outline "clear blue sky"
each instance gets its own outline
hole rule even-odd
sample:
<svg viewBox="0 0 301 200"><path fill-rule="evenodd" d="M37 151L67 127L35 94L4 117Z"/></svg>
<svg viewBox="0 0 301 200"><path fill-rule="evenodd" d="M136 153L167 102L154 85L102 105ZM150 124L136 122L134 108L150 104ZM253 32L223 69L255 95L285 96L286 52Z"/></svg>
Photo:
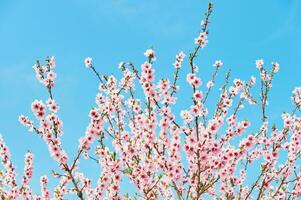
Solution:
<svg viewBox="0 0 301 200"><path fill-rule="evenodd" d="M49 174L49 169L55 168L56 164L48 155L48 149L40 138L32 134L28 134L25 128L18 123L18 116L22 113L31 116L30 105L34 99L46 99L46 92L35 78L32 66L36 59L43 59L48 55L57 57L57 86L54 91L54 95L61 107L59 114L64 121L64 129L63 144L69 155L73 155L78 144L78 138L84 134L85 128L88 123L88 111L94 104L94 98L97 91L98 83L94 76L84 67L83 61L86 56L92 56L96 67L101 73L118 74L117 65L121 60L130 60L139 65L144 61L143 51L153 45L158 55L156 65L157 77L165 76L173 70L172 64L176 53L182 50L188 53L194 46L193 42L198 33L200 21L209 1L157 0L140 1L136 0L76 0L68 1L54 0L50 1L30 0L1 0L0 6L0 131L13 154L13 160L19 173L23 170L23 156L29 148L35 155L35 173L33 185L37 190L40 175ZM222 59L226 68L231 68L234 76L246 79L257 72L254 64L256 59L263 58L268 64L277 60L281 65L280 74L276 76L269 109L273 110L275 121L284 110L290 110L292 106L289 100L294 86L301 85L301 2L297 0L254 0L250 1L232 0L212 0L215 6L210 27L209 45L201 54L198 61L203 79L208 80L212 69L211 65L217 59ZM89 175L95 175L97 167L93 166ZM88 170L88 165L96 165L88 161L83 167ZM226 69L218 76L222 77ZM184 87L182 94L187 92ZM255 114L253 118L259 117Z"/></svg>

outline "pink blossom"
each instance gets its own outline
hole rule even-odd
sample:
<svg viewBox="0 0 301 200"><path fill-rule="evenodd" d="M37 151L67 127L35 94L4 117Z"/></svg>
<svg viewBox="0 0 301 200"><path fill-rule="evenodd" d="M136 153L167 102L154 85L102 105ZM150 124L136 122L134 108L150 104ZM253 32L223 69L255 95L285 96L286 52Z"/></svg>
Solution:
<svg viewBox="0 0 301 200"><path fill-rule="evenodd" d="M200 34L195 40L195 44L199 45L202 49L203 48L207 45L208 42L207 35L205 32L204 32L200 33Z"/></svg>
<svg viewBox="0 0 301 200"><path fill-rule="evenodd" d="M301 175L299 166L301 150L301 119L299 113L301 98L301 87L295 88L292 95L294 106L293 112L283 112L281 122L273 124L273 117L268 116L271 112L268 107L268 99L274 76L279 71L279 64L273 61L271 70L265 69L263 60L257 60L256 65L260 70L260 95L253 95L256 78L252 76L249 81L233 78L226 74L226 79L223 83L215 82L219 69L223 64L221 60L214 61L215 69L205 88L201 87L202 81L196 65L199 51L207 45L209 18L212 11L212 4L210 3L204 19L201 24L201 33L195 40L196 45L189 54L188 68L180 73L185 56L182 51L177 54L174 65L176 71L170 76L157 77L155 63L156 55L153 49L146 50L147 61L141 64L141 68L130 62L120 62L121 76L102 76L92 64L92 58L85 58L85 66L94 72L100 83L94 103L87 112L87 124L84 132L78 141L78 148L69 152L74 154L70 157L64 147L66 138L62 138L63 130L63 123L59 116L59 108L53 91L56 75L54 71L55 61L53 57L47 57L44 64L37 61L33 67L38 81L44 84L48 97L44 100L34 100L31 106L33 120L23 114L19 118L19 122L42 139L49 151L49 155L56 163L58 167L48 170L58 185L48 190L48 179L45 175L40 178L41 191L37 194L30 188L30 181L34 176L33 154L29 151L25 156L24 174L21 181L18 181L9 150L0 136L0 157L2 164L0 176L1 197L5 199L25 199L42 200L74 198L95 200L102 199L133 199L137 198L153 200L160 199L275 199L301 198ZM99 168L96 178L87 176L81 162L92 163ZM130 183L138 195L131 197L124 194L124 183ZM178 93L180 80L185 77L190 87L184 88L185 95ZM258 105L258 109L244 110L248 102ZM214 83L219 83L221 88L216 90L216 95L211 97ZM248 114L258 117L253 121L248 120ZM206 80L209 74L203 74Z"/></svg>

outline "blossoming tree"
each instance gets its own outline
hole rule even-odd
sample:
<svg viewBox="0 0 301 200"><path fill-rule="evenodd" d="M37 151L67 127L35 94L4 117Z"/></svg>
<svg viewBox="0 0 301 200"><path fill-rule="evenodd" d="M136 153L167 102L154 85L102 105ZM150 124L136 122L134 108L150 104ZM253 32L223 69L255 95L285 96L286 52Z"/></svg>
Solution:
<svg viewBox="0 0 301 200"><path fill-rule="evenodd" d="M269 125L266 110L268 97L274 75L279 71L279 63L272 63L271 70L265 68L263 60L257 60L256 65L260 73L260 98L256 99L251 93L252 87L255 86L256 78L252 76L248 82L236 78L232 83L229 71L226 75L224 84L220 89L220 94L214 110L207 110L207 100L215 84L217 74L223 65L220 59L213 64L214 71L209 82L203 88L201 79L198 75L198 68L194 60L201 49L205 48L208 42L208 26L213 7L210 2L202 24L199 36L195 39L195 48L187 57L190 72L185 76L191 89L191 105L183 108L178 117L171 107L177 103L178 81L183 62L186 57L185 52L179 52L176 56L174 64L175 73L172 79L160 79L156 83L154 67L156 54L152 48L145 51L146 60L141 66L141 71L131 62L123 62L118 65L123 75L119 81L113 76L101 76L97 71L90 57L85 59L85 66L94 73L100 82L99 92L96 96L96 104L89 112L90 121L84 134L79 140L77 155L67 155L61 144L62 122L58 115L59 107L53 94L56 76L54 70L56 65L54 57L47 57L45 63L36 62L33 67L37 78L47 90L49 97L47 101L35 100L31 106L35 119L20 115L19 120L29 131L34 132L44 140L49 149L50 156L57 162L60 170L51 172L53 176L59 180L59 185L52 189L47 188L48 177L42 176L40 180L41 186L41 194L34 194L29 184L33 174L33 155L29 151L25 156L24 174L21 181L16 181L16 174L9 150L1 136L0 141L0 156L3 164L0 173L0 199L44 199L63 199L70 195L82 200L113 199L178 199L183 200L198 199L296 199L301 197L301 180L300 163L301 147L300 143L301 133L301 118L295 115L301 104L301 88L297 88L293 91L292 100L295 106L292 112L282 114L283 124L278 127ZM252 134L246 130L251 124L248 120L239 120L237 116L240 110L250 103L261 108L260 129ZM79 165L81 157L93 160L101 166L101 175L92 179L86 177ZM137 192L132 195L121 192L121 182L126 176ZM259 170L253 183L247 180L252 164ZM142 88L145 99L139 99L136 92ZM234 145L229 142L238 137L243 138ZM285 161L280 164L280 152ZM254 164L254 160L259 160L260 164Z"/></svg>

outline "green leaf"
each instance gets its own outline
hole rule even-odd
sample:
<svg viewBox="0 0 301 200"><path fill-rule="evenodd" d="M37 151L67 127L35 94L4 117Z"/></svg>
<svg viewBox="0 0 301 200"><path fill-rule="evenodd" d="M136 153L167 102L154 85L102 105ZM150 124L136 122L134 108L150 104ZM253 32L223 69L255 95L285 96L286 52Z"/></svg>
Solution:
<svg viewBox="0 0 301 200"><path fill-rule="evenodd" d="M131 173L131 169L129 168L127 168L122 171L124 174L130 174Z"/></svg>
<svg viewBox="0 0 301 200"><path fill-rule="evenodd" d="M160 174L158 178L159 178L159 180L163 178L164 174Z"/></svg>

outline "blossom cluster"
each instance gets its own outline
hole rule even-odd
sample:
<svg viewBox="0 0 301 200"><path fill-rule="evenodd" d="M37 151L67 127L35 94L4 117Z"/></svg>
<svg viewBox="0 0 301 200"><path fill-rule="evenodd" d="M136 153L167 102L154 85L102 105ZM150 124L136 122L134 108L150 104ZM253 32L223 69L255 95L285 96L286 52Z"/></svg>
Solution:
<svg viewBox="0 0 301 200"><path fill-rule="evenodd" d="M53 94L55 75L54 69L55 61L54 57L48 57L44 66L38 60L34 66L38 80L43 83L49 96L46 101L34 100L31 106L34 119L23 115L19 117L19 122L42 138L49 150L49 154L58 163L58 170L51 170L51 175L60 182L54 189L48 189L48 177L44 176L40 178L41 194L35 194L30 187L30 181L33 176L33 154L29 151L25 156L24 175L20 186L16 179L16 174L9 150L0 136L0 157L3 164L0 175L0 197L8 199L62 200L75 195L79 200L87 199L91 200L106 199L118 200L123 199L146 199L150 200L163 199L171 200L206 199L297 199L301 197L301 170L300 166L301 146L301 118L296 113L300 112L301 94L301 87L295 88L292 95L294 106L293 112L286 112L281 115L282 123L274 126L267 113L268 97L274 79L279 70L279 63L273 62L269 70L262 59L256 61L255 65L259 72L260 96L253 95L253 88L257 86L255 77L251 76L249 80L242 80L238 78L230 78L230 72L226 73L225 81L218 91L218 95L212 95L217 76L224 67L222 60L213 61L213 71L204 87L201 82L207 78L199 76L196 57L208 42L208 26L213 4L209 4L207 12L200 28L201 32L195 40L195 47L187 59L183 51L179 52L172 67L175 71L172 78L162 78L157 80L155 76L156 53L154 49L147 49L144 54L146 58L139 70L132 62L122 62L118 65L123 76L119 79L114 76L100 76L91 58L87 57L84 61L85 66L94 73L99 82L98 92L95 98L95 105L86 113L90 120L79 142L75 156L68 156L62 146L63 123L58 116L59 108ZM181 69L188 66L190 70L185 76L189 86L191 101L186 103L178 113L174 107L180 95L178 81ZM85 158L94 161L101 170L95 177L87 177L78 163L85 162ZM249 119L241 119L240 112L247 105L260 108L256 124ZM134 192L122 187L125 180ZM188 61L186 66L185 57Z"/></svg>
<svg viewBox="0 0 301 200"><path fill-rule="evenodd" d="M37 79L43 84L47 87L50 88L54 87L54 82L56 77L56 73L52 70L55 68L56 64L55 58L53 57L47 57L46 60L46 64L42 66L38 60L33 66L34 70L35 70Z"/></svg>

